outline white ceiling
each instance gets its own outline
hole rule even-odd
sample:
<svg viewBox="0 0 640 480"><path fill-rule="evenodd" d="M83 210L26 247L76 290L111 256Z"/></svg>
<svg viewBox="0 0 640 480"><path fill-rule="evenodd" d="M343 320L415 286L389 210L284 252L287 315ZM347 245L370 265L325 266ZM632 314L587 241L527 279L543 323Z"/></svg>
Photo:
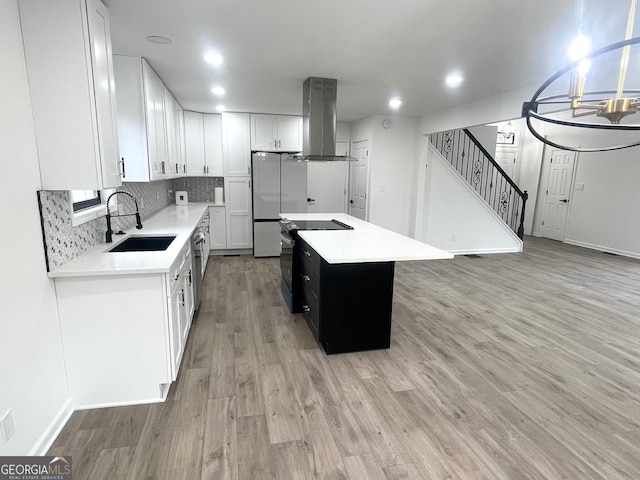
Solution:
<svg viewBox="0 0 640 480"><path fill-rule="evenodd" d="M340 121L352 121L375 114L419 116L508 91L539 84L568 62L566 51L580 24L597 47L623 39L630 0L321 0L104 0L110 10L113 53L144 56L159 74L184 108L211 113L220 102L232 111L290 114L302 114L302 83L309 75L338 79L338 116ZM460 71L465 77L465 83L456 90L446 89L443 78L452 71ZM215 68L203 61L203 53L215 50L224 56L224 65ZM392 95L401 97L404 103L398 112L392 112L386 104ZM168 45L153 44L144 39L151 35L165 36L173 41ZM209 90L218 83L228 91L222 100L213 96Z"/></svg>

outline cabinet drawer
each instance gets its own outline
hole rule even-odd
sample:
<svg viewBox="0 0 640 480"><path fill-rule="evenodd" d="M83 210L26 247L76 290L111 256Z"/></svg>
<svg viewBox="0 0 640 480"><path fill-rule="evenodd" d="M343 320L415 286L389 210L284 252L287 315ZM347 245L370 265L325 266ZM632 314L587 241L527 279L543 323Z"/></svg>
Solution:
<svg viewBox="0 0 640 480"><path fill-rule="evenodd" d="M319 337L319 324L320 310L318 296L308 287L302 289L302 312L304 317L312 331L313 335L317 340Z"/></svg>
<svg viewBox="0 0 640 480"><path fill-rule="evenodd" d="M302 259L301 263L300 274L300 281L303 288L308 288L312 290L316 297L319 297L320 283L320 277L318 268L311 260L307 259Z"/></svg>
<svg viewBox="0 0 640 480"><path fill-rule="evenodd" d="M298 249L300 257L302 261L309 261L315 264L316 269L319 270L319 268L321 261L319 254L305 242L299 238L299 249Z"/></svg>

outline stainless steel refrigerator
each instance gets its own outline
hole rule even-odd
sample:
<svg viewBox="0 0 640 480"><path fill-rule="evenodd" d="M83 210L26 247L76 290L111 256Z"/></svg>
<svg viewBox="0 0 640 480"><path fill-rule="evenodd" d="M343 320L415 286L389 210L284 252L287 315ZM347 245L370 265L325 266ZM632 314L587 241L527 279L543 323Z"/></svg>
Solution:
<svg viewBox="0 0 640 480"><path fill-rule="evenodd" d="M254 252L254 257L269 257L280 256L280 238L279 215L282 212L286 213L305 212L307 201L307 169L306 162L298 162L287 160L290 156L286 154L255 152L252 156L252 172Z"/></svg>

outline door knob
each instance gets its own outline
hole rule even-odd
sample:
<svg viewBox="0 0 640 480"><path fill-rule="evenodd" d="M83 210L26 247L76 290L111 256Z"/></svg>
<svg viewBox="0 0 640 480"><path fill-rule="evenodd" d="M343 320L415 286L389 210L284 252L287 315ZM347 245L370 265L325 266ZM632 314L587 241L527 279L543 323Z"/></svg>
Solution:
<svg viewBox="0 0 640 480"><path fill-rule="evenodd" d="M307 198L307 201L310 202L315 202L315 199L311 198Z"/></svg>
<svg viewBox="0 0 640 480"><path fill-rule="evenodd" d="M567 203L570 201L567 199L561 199L560 202Z"/></svg>
<svg viewBox="0 0 640 480"><path fill-rule="evenodd" d="M352 199L348 201L350 202L348 203L353 204L354 203Z"/></svg>

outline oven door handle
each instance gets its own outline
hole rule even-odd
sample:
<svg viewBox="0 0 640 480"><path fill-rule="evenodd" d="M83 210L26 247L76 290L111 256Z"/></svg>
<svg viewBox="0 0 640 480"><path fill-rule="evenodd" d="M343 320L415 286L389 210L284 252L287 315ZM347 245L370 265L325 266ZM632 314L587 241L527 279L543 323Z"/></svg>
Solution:
<svg viewBox="0 0 640 480"><path fill-rule="evenodd" d="M281 234L280 236L281 240L281 244L284 245L291 247L293 247L294 243L294 240L290 237L287 235Z"/></svg>

